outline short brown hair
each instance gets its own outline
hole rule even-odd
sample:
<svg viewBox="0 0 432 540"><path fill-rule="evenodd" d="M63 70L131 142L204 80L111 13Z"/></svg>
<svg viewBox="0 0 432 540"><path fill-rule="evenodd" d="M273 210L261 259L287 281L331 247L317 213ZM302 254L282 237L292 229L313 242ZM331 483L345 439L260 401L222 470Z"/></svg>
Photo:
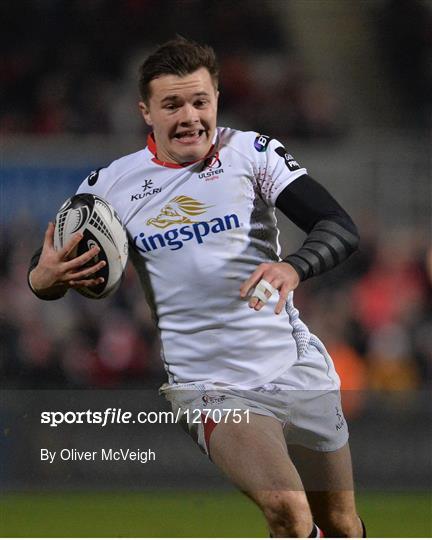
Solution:
<svg viewBox="0 0 432 540"><path fill-rule="evenodd" d="M162 45L146 59L139 69L139 88L141 96L144 102L148 102L150 95L150 81L163 75L170 75L185 76L193 72L202 67L206 68L209 72L216 88L218 83L219 68L215 53L212 47L188 40L179 36Z"/></svg>

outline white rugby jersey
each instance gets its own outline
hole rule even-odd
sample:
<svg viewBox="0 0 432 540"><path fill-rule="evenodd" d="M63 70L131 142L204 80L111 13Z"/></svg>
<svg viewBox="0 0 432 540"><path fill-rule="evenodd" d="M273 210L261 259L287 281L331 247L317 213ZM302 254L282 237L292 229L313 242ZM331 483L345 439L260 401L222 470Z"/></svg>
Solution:
<svg viewBox="0 0 432 540"><path fill-rule="evenodd" d="M227 128L217 128L213 145L206 159L187 165L162 164L157 158L154 139L149 135L148 146L144 149L116 160L106 168L91 173L78 189L78 193L94 193L106 199L114 206L127 230L132 246L133 259L148 299L154 311L161 335L164 362L170 383L219 383L253 387L272 381L297 361L310 339L308 329L299 319L290 294L286 312L276 316L274 310L279 295L275 293L264 308L258 312L249 308L247 300L240 298L239 288L260 263L280 260L280 250L274 204L279 194L287 185L306 173L277 140L252 132L243 132Z"/></svg>

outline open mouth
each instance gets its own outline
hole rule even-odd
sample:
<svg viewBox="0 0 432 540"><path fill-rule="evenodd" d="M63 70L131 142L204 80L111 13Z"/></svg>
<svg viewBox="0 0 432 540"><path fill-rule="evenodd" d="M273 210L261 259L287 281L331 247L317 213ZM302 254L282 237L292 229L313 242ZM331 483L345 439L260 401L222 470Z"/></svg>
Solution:
<svg viewBox="0 0 432 540"><path fill-rule="evenodd" d="M204 129L199 129L201 130L195 129L197 130L190 130L177 133L174 135L174 139L184 144L190 144L195 143L200 141L205 131Z"/></svg>

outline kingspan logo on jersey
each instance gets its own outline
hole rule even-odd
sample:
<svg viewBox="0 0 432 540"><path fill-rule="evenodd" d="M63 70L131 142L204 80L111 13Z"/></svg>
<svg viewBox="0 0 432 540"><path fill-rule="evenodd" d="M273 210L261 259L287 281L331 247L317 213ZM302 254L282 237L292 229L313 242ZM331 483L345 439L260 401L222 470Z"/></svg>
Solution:
<svg viewBox="0 0 432 540"><path fill-rule="evenodd" d="M193 240L199 244L203 244L206 237L229 230L240 228L239 217L235 214L228 214L221 217L214 217L206 221L195 219L208 211L212 206L208 206L190 197L181 195L173 198L168 204L164 206L156 218L151 218L146 221L146 225L151 225L161 229L165 229L173 225L182 225L172 227L164 232L146 236L143 231L134 237L134 245L139 252L146 253L167 247L173 251L181 249L185 243Z"/></svg>

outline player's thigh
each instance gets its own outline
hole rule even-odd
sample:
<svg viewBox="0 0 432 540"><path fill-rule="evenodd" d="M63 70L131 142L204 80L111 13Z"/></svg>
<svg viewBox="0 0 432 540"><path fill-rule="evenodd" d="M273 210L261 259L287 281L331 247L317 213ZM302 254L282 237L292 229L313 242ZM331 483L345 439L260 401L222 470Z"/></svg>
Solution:
<svg viewBox="0 0 432 540"><path fill-rule="evenodd" d="M354 492L354 487L351 458L349 445L347 442L342 448L329 452L322 452L309 449L299 446L290 446L289 451L303 482L314 518L321 524L335 516L355 516L356 512Z"/></svg>
<svg viewBox="0 0 432 540"><path fill-rule="evenodd" d="M231 421L219 423L212 433L209 446L210 455L213 462L239 487L249 495L259 491L303 491L303 487L298 473L289 456L283 434L281 423L273 417L256 414L250 414L249 422L243 421L237 424Z"/></svg>

